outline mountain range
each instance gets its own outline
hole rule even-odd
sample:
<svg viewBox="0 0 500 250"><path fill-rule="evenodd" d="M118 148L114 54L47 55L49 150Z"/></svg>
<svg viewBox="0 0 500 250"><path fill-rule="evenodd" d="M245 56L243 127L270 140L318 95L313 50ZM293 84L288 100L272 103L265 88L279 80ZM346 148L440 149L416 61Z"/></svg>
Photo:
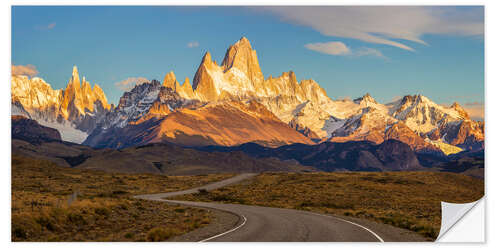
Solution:
<svg viewBox="0 0 500 250"><path fill-rule="evenodd" d="M13 115L12 120L12 154L51 161L58 165L74 168L99 170L111 172L140 173L150 173L174 175L195 175L213 173L268 172L365 171L442 171L460 173L484 179L484 150L476 151L465 151L448 156L442 156L416 152L403 142L391 139L387 140L380 144L368 141L328 142L322 142L314 145L297 143L276 147L267 147L254 143L247 143L236 146L213 146L185 147L166 142L127 147L122 149L94 148L79 144L63 141L58 130L41 125L37 121L21 116Z"/></svg>
<svg viewBox="0 0 500 250"><path fill-rule="evenodd" d="M357 141L369 141L380 147L386 142L396 140L408 145L412 151L441 155L453 154L466 150L479 150L484 148L484 122L472 120L464 109L457 102L449 106L438 105L422 95L408 95L390 103L380 104L368 94L353 100L332 100L321 86L313 80L297 80L294 71L285 72L276 77L270 76L265 78L261 70L257 56L248 39L244 37L228 48L221 64L213 61L209 51L204 55L191 84L187 77L181 85L173 72L167 73L162 82L154 80L137 85L131 90L123 94L117 106L108 103L105 94L96 83L93 88L84 76L81 82L76 66L65 90L53 90L50 85L39 77L12 76L12 114L25 116L37 121L42 125L57 129L61 134L63 140L79 143L95 148L113 148L117 149L154 143L168 142L183 146L195 147L212 145L219 146L236 146L247 143L255 143L272 148L295 143L314 146L326 143L339 143ZM366 152L378 152L374 147Z"/></svg>
<svg viewBox="0 0 500 250"><path fill-rule="evenodd" d="M183 147L169 143L151 144L140 146L132 146L125 149L116 150L112 149L97 149L83 145L61 140L59 132L55 129L40 125L37 121L21 116L13 115L12 120L12 154L32 158L48 160L60 166L82 169L90 169L110 172L133 173L148 173L178 175L194 175L216 173L262 172L267 171L278 172L282 171L289 172L318 171L311 167L302 166L295 161L280 160L275 158L260 158L252 157L243 152L209 152Z"/></svg>
<svg viewBox="0 0 500 250"><path fill-rule="evenodd" d="M88 133L94 130L107 113L114 109L113 105L108 104L106 96L100 86L96 84L92 88L90 83L84 78L80 81L79 73L76 66L75 66L65 90L55 90L47 83L43 79L36 77L30 79L26 76L22 75L13 75L11 91L12 99L12 115L22 115L35 120L42 124L59 130L64 140L80 143L84 141Z"/></svg>

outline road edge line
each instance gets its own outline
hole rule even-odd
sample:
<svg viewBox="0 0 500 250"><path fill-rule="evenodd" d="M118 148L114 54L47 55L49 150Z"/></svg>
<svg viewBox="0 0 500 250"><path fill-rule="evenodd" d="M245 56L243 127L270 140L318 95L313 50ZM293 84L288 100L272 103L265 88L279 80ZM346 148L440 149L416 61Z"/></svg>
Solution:
<svg viewBox="0 0 500 250"><path fill-rule="evenodd" d="M369 232L373 235L381 242L385 242L381 237L374 232L368 228L364 226L351 221L336 217L337 216L332 216L321 214L309 212L312 214L320 215L322 216L331 218L346 222L362 228Z"/></svg>
<svg viewBox="0 0 500 250"><path fill-rule="evenodd" d="M240 216L243 217L243 223L242 223L236 227L227 231L213 236L199 241L197 242L205 242L219 237L232 232L235 231L245 225L247 221L247 218L243 215Z"/></svg>

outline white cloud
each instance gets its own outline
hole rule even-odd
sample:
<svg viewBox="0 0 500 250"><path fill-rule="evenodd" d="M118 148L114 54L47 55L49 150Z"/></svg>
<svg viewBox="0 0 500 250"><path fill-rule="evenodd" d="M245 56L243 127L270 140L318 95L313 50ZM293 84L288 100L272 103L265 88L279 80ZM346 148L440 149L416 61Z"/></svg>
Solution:
<svg viewBox="0 0 500 250"><path fill-rule="evenodd" d="M261 7L257 9L269 11L281 17L286 21L310 27L326 36L349 38L371 43L388 45L411 51L415 51L409 44L400 40L404 40L423 44L427 44L421 37L426 34L443 34L463 36L482 36L484 32L484 7L473 8L459 7L442 7L392 6L357 6L305 7Z"/></svg>
<svg viewBox="0 0 500 250"><path fill-rule="evenodd" d="M372 48L363 47L357 50L352 54L355 56L372 56L387 59L379 50Z"/></svg>
<svg viewBox="0 0 500 250"><path fill-rule="evenodd" d="M192 41L194 42L189 42L187 45L188 48L192 48L200 46L198 45L200 44L196 41Z"/></svg>
<svg viewBox="0 0 500 250"><path fill-rule="evenodd" d="M328 42L326 43L310 43L305 45L306 48L322 53L332 55L346 55L351 53L351 51L344 43L340 42Z"/></svg>
<svg viewBox="0 0 500 250"><path fill-rule="evenodd" d="M126 79L119 82L116 82L114 85L120 89L124 91L128 91L130 90L137 85L145 82L149 82L149 80L143 77L130 77Z"/></svg>
<svg viewBox="0 0 500 250"><path fill-rule="evenodd" d="M316 43L310 43L305 45L306 48L315 51L326 54L338 56L351 56L355 57L368 56L372 56L387 59L379 50L372 48L363 47L358 49L351 49L342 42L334 41L336 42Z"/></svg>
<svg viewBox="0 0 500 250"><path fill-rule="evenodd" d="M26 65L12 65L11 67L11 71L12 75L24 75L32 77L37 75L39 73L35 66L30 64Z"/></svg>

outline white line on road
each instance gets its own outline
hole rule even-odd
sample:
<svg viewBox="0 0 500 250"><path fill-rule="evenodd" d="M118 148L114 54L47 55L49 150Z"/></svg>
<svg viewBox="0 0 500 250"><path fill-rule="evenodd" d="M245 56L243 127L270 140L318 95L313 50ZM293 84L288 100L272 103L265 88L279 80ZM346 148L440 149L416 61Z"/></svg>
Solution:
<svg viewBox="0 0 500 250"><path fill-rule="evenodd" d="M200 241L198 242L205 242L219 237L232 232L242 227L246 223L247 219L244 215L240 215L242 216L244 221L243 222L243 223L236 227L232 229L217 235L211 237Z"/></svg>
<svg viewBox="0 0 500 250"><path fill-rule="evenodd" d="M340 218L332 216L330 216L322 214L312 213L313 214L320 215L326 217L332 218L346 222L362 228L369 232L373 235L381 242L385 242L381 237L374 232L368 228L359 224L353 222Z"/></svg>

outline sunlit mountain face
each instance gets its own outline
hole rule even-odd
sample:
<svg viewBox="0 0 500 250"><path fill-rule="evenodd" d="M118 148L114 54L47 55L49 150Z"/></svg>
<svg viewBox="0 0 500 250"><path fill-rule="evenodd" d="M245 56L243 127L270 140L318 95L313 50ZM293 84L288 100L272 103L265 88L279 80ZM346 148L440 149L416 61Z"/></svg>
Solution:
<svg viewBox="0 0 500 250"><path fill-rule="evenodd" d="M188 78L181 85L173 72L166 73L162 83L155 80L145 82L124 93L116 107L109 104L103 90L97 85L92 86L84 77L81 81L76 66L65 90L54 90L42 78L15 75L12 79L12 113L27 116L45 125L59 130L63 139L96 147L120 148L157 142L169 142L191 146L216 145L232 146L252 142L272 147L294 143L313 144L324 141L341 142L367 140L378 144L390 139L402 141L418 152L427 152L439 154L451 154L470 149L484 148L484 123L473 120L457 102L450 106L438 105L422 95L405 96L387 104L379 103L368 94L353 100L332 100L318 83L311 79L298 82L293 71L285 72L277 77L265 77L261 70L256 52L247 38L243 37L228 48L221 64L216 64L208 51L203 57L191 85Z"/></svg>

